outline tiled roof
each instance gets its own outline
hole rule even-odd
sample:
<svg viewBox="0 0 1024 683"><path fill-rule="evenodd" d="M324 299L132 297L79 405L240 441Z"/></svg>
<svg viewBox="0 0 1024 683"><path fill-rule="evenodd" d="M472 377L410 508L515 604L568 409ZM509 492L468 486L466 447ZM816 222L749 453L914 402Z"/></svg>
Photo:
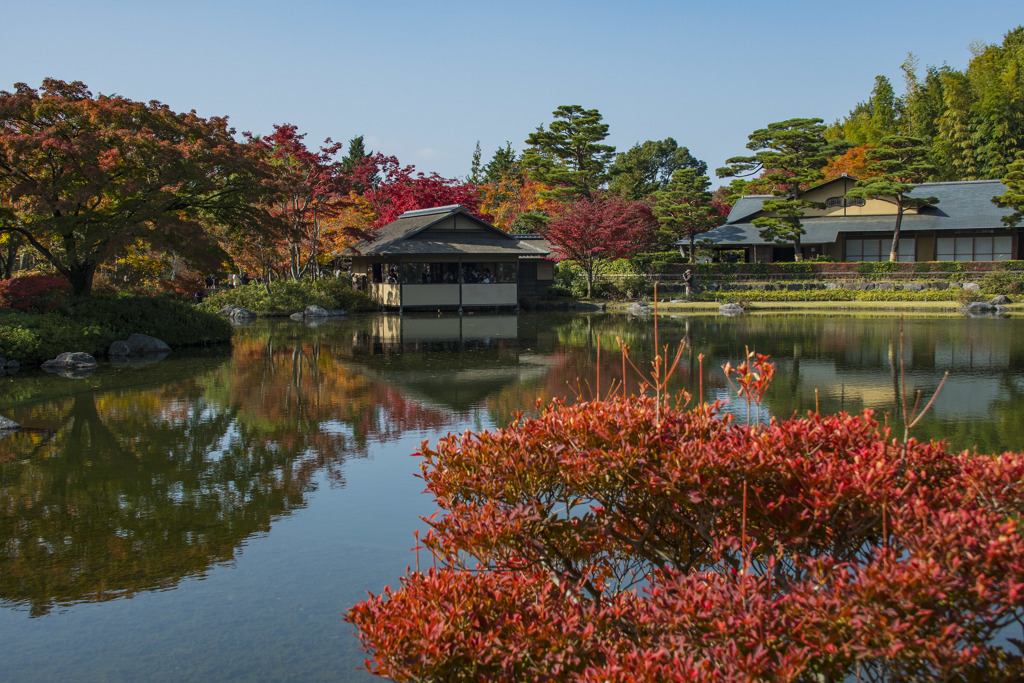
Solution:
<svg viewBox="0 0 1024 683"><path fill-rule="evenodd" d="M901 226L901 232L930 231L959 231L975 229L1005 229L1002 219L1008 212L992 203L992 197L1004 193L1007 187L997 179L976 181L925 183L916 186L907 196L914 197L935 197L940 201L935 205L923 207L919 213L904 214ZM802 244L819 244L834 243L840 232L892 232L895 224L895 214L888 215L816 217L805 218L801 221L806 234L801 237ZM761 209L761 205L768 196L748 196L737 201L724 225L700 236L718 244L747 246L773 244L760 237L757 227L750 222Z"/></svg>
<svg viewBox="0 0 1024 683"><path fill-rule="evenodd" d="M383 256L412 255L483 255L506 255L537 256L545 254L543 250L521 241L466 211L459 205L448 206L407 212L394 221L380 228L372 240L362 242L355 246L361 254ZM429 228L455 215L459 215L479 225L480 231L463 230L438 233L425 232Z"/></svg>

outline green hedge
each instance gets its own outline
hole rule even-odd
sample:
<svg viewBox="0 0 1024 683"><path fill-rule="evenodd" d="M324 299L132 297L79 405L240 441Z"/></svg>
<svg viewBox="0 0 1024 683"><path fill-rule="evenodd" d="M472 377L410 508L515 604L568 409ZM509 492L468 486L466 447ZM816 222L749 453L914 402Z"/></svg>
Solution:
<svg viewBox="0 0 1024 683"><path fill-rule="evenodd" d="M962 301L966 295L963 290L956 289L921 291L891 290L851 290L839 288L830 290L806 290L800 291L778 290L764 290L760 289L730 292L707 292L696 296L696 300L715 301L725 303L773 302L796 302L811 301L818 302L841 301L891 302L906 301Z"/></svg>
<svg viewBox="0 0 1024 683"><path fill-rule="evenodd" d="M125 339L133 333L145 334L161 339L173 348L230 342L231 328L228 322L215 314L199 310L193 305L173 298L140 296L106 297L95 296L66 300L60 309L44 314L0 309L0 355L24 364L35 364L69 351L83 351L96 356L104 356L112 342Z"/></svg>

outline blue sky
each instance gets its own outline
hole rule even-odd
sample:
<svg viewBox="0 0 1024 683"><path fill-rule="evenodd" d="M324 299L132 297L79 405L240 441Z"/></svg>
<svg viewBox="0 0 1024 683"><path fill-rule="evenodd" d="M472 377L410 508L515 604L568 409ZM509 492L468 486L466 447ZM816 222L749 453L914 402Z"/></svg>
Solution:
<svg viewBox="0 0 1024 683"><path fill-rule="evenodd" d="M888 76L899 94L904 90L900 65L911 51L921 64L966 68L971 41L995 43L1024 20L1020 1L930 2L728 2L594 1L448 2L206 1L157 2L98 0L89 2L0 0L4 30L0 46L0 90L20 81L36 87L44 77L84 81L94 93L116 93L138 100L157 99L180 111L194 109L203 116L226 115L237 130L267 134L276 123L295 123L314 146L328 137L344 142L362 133L370 149L398 156L401 162L450 177L465 176L478 139L486 159L507 140L521 151L525 138L563 103L599 109L611 129L607 142L623 152L637 142L671 136L714 169L728 157L744 153L749 132L770 122L813 115L832 122L868 96L877 73Z"/></svg>

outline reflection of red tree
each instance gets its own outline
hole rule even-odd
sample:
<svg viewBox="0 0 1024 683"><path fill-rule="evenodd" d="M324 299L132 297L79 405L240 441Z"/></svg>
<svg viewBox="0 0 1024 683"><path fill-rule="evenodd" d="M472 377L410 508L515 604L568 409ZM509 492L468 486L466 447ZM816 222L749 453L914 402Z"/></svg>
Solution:
<svg viewBox="0 0 1024 683"><path fill-rule="evenodd" d="M456 423L459 417L449 411L425 406L418 401L410 400L388 384L371 380L338 361L334 348L320 344L283 345L260 340L236 339L230 402L237 406L246 420L271 432L286 445L309 434L322 436L325 423L336 422L349 428L357 446L362 448L369 439L381 441L397 438L409 430L438 430Z"/></svg>

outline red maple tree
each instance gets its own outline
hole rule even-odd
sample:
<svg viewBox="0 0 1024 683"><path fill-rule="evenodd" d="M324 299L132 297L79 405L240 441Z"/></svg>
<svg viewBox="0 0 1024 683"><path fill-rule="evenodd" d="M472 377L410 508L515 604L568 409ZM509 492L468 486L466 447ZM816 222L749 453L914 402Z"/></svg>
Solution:
<svg viewBox="0 0 1024 683"><path fill-rule="evenodd" d="M467 211L489 221L489 216L481 213L479 193L475 185L457 180L445 178L434 172L427 174L416 171L413 165L402 166L397 158L377 153L366 158L365 163L353 169L350 180L351 184L368 187L363 196L377 217L373 224L376 229L393 221L406 211L459 204Z"/></svg>
<svg viewBox="0 0 1024 683"><path fill-rule="evenodd" d="M581 198L572 202L554 219L547 224L543 233L553 246L552 256L558 261L571 260L582 269L586 278L588 299L592 294L594 281L609 261L636 253L646 247L652 241L657 224L649 205L643 202L625 200L615 195L608 194L591 198Z"/></svg>

